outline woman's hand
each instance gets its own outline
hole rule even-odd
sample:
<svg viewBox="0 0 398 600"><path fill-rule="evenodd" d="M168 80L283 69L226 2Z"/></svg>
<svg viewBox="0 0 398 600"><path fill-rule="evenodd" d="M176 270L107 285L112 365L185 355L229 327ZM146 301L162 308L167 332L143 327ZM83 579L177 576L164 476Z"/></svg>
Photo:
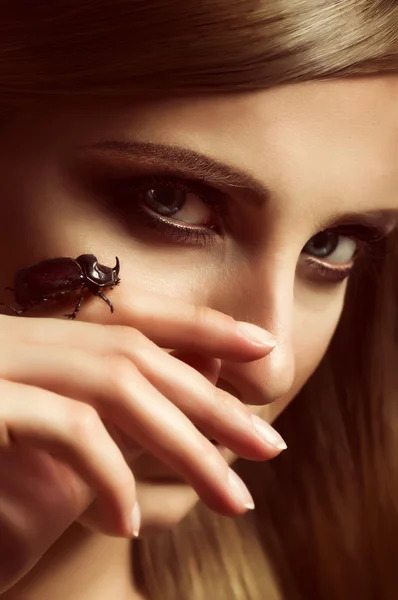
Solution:
<svg viewBox="0 0 398 600"><path fill-rule="evenodd" d="M0 316L0 593L26 573L72 522L78 519L92 501L97 498L103 531L112 535L133 536L138 530L136 499L134 475L109 431L120 429L138 452L144 450L158 457L190 483L204 502L215 511L231 515L246 512L251 500L245 486L231 470L216 448L196 427L243 457L262 461L277 455L283 447L281 439L269 425L252 415L241 402L215 386L196 370L163 349L170 348L233 361L259 360L275 346L271 335L255 327L235 322L232 318L207 308L198 307L167 297L135 289L131 298L120 288L113 293L116 311L112 316L100 302L88 302L77 321L41 318L30 319Z"/></svg>

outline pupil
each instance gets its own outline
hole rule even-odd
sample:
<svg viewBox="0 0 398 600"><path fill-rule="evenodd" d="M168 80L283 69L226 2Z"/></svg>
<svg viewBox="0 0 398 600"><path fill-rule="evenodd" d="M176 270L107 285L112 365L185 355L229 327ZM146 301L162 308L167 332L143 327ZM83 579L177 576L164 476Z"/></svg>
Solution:
<svg viewBox="0 0 398 600"><path fill-rule="evenodd" d="M333 253L336 249L338 247L339 237L336 233L332 232L321 232L316 235L308 242L304 248L304 252L314 255L318 257L325 257Z"/></svg>
<svg viewBox="0 0 398 600"><path fill-rule="evenodd" d="M147 205L156 212L166 216L173 215L180 211L184 204L186 192L185 191L176 189L169 186L158 186L160 187L153 188L144 193Z"/></svg>

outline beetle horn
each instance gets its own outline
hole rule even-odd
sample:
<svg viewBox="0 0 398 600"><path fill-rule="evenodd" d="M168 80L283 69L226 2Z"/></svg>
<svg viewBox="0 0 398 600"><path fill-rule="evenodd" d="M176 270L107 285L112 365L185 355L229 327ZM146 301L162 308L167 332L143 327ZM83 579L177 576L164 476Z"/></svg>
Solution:
<svg viewBox="0 0 398 600"><path fill-rule="evenodd" d="M115 273L117 277L119 275L120 267L120 263L118 257L116 257L116 262L115 266L113 270Z"/></svg>

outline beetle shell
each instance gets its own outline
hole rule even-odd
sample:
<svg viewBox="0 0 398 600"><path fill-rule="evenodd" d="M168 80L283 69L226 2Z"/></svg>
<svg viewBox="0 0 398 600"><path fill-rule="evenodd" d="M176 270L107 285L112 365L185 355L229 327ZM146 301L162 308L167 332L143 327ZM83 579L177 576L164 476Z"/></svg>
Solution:
<svg viewBox="0 0 398 600"><path fill-rule="evenodd" d="M79 311L83 301L86 290L103 300L108 306L111 312L114 312L113 304L103 292L104 288L112 289L120 283L119 273L120 269L120 263L118 257L113 268L100 264L96 256L92 254L84 254L75 259L68 257L63 257L46 260L19 271L14 278L14 288L5 288L14 293L14 298L19 307L15 307L1 302L0 306L4 306L15 313L21 315L32 308L49 300L59 301L67 295L78 297L73 312L63 316L73 320Z"/></svg>
<svg viewBox="0 0 398 600"><path fill-rule="evenodd" d="M62 257L43 261L33 266L21 270L16 274L14 282L15 296L15 300L20 306L25 307L35 302L39 302L44 298L55 297L81 289L85 285L86 279L84 272L78 262L74 259L66 257Z"/></svg>

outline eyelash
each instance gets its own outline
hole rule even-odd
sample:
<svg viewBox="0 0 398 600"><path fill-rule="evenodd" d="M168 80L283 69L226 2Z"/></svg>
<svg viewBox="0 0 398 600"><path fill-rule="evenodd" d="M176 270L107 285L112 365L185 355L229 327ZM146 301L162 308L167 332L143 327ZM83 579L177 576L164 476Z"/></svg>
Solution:
<svg viewBox="0 0 398 600"><path fill-rule="evenodd" d="M130 178L122 185L123 207L126 208L126 204L133 209L143 224L158 232L167 240L177 243L185 243L195 245L205 245L214 241L216 237L222 235L223 228L220 222L228 216L228 200L225 194L209 186L201 180L186 179L176 176L158 174ZM209 223L200 227L181 225L169 217L157 216L148 208L144 208L139 200L139 194L161 185L175 188L188 193L194 193L205 204L211 208L218 218L218 222ZM350 265L332 267L320 259L305 255L304 262L310 271L318 278L330 283L338 283L350 276L359 257L378 254L377 250L387 234L382 228L358 223L353 223L327 229L339 235L351 238L358 244L358 249ZM132 194L137 201L132 203L131 198Z"/></svg>

